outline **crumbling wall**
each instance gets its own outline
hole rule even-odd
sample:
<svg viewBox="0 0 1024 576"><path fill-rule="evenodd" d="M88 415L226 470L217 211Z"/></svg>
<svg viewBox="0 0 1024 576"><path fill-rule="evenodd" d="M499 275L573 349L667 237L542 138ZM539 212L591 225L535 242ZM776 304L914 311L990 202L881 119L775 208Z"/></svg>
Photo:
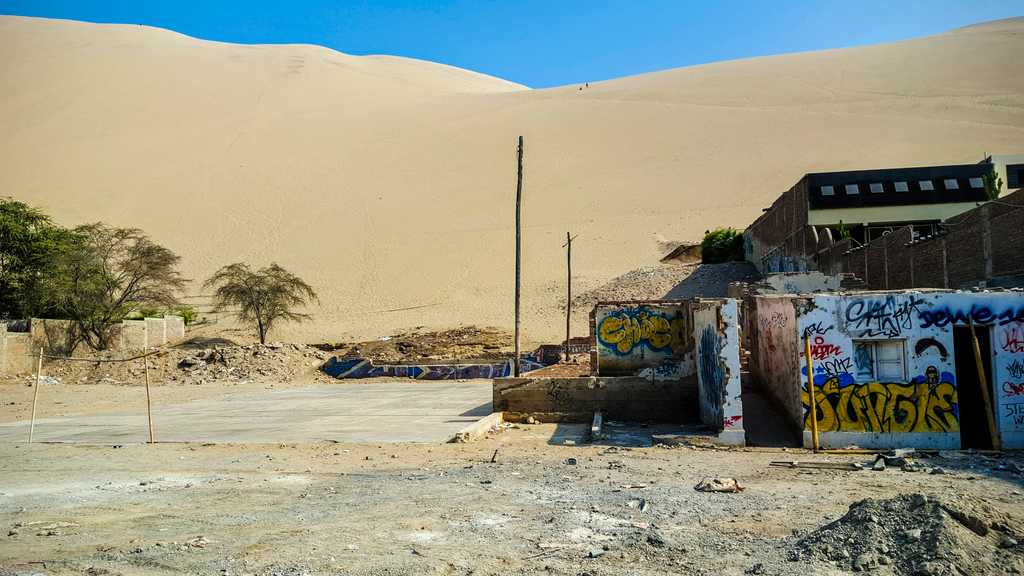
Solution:
<svg viewBox="0 0 1024 576"><path fill-rule="evenodd" d="M696 417L696 388L683 382L663 381L637 377L584 377L580 378L503 378L494 380L492 408L495 412L505 412L507 419L515 421L530 416L541 422L591 422L594 412L601 411L606 419L637 422L684 422Z"/></svg>
<svg viewBox="0 0 1024 576"><path fill-rule="evenodd" d="M767 274L760 283L764 286L758 286L759 290L783 294L798 294L816 292L835 291L840 288L840 280L838 276L827 275L817 271L810 271L806 272L791 272Z"/></svg>
<svg viewBox="0 0 1024 576"><path fill-rule="evenodd" d="M684 377L692 373L692 362L688 364L687 359L692 353L694 346L692 338L692 320L688 301L629 301L625 302L600 302L594 307L592 326L596 348L594 370L600 376L633 376L648 368L667 379Z"/></svg>
<svg viewBox="0 0 1024 576"><path fill-rule="evenodd" d="M700 418L702 422L720 429L724 435L734 443L744 444L744 435L742 422L741 375L739 352L739 314L737 301L733 299L711 301L699 301L693 305L693 336L696 343L697 373Z"/></svg>

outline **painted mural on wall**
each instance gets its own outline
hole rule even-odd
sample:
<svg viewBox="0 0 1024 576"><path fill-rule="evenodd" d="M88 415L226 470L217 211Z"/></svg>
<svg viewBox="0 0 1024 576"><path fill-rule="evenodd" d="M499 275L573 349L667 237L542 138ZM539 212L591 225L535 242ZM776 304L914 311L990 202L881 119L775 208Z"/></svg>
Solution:
<svg viewBox="0 0 1024 576"><path fill-rule="evenodd" d="M687 304L668 303L664 305L645 304L597 305L594 318L599 371L603 374L635 374L647 368L657 368L663 371L670 370L679 374L680 368L669 368L670 364L680 362L693 348L690 314Z"/></svg>
<svg viewBox="0 0 1024 576"><path fill-rule="evenodd" d="M512 375L512 361L487 364L412 365L377 365L365 358L342 358L332 357L320 368L324 372L338 379L384 377L409 378L425 380L482 379L504 378ZM520 366L521 374L543 367L543 364L523 359Z"/></svg>
<svg viewBox="0 0 1024 576"><path fill-rule="evenodd" d="M909 293L905 294L815 297L799 320L801 333L810 337L819 430L837 432L958 432L961 426L953 350L953 326L975 325L991 327L993 379L992 385L1001 433L1024 432L1024 295L1015 293L968 294L964 293ZM804 354L801 350L801 392L805 428L811 428Z"/></svg>

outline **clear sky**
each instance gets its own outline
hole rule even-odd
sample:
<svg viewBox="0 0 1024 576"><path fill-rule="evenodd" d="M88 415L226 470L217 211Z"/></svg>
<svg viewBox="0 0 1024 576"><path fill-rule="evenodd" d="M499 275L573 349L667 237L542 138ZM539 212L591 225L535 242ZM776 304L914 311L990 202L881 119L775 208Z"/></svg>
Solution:
<svg viewBox="0 0 1024 576"><path fill-rule="evenodd" d="M379 0L375 1L335 0L0 0L0 13L158 26L205 39L245 43L312 43L352 54L390 54L431 60L498 76L534 87L579 83L719 60L892 41L936 33L982 21L1024 15L1024 0L737 0L733 1L641 0L615 2L602 0Z"/></svg>

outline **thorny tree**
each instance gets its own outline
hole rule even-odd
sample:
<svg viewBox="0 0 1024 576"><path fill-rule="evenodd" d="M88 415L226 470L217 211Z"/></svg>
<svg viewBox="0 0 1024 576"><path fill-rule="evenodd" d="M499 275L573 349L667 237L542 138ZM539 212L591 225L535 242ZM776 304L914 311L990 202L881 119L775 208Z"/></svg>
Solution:
<svg viewBox="0 0 1024 576"><path fill-rule="evenodd" d="M317 295L310 285L275 263L258 271L254 271L245 263L236 263L221 268L203 285L208 288L215 287L214 300L215 309L219 311L229 307L238 306L236 315L241 321L255 323L261 343L266 343L266 336L278 320L299 321L310 319L309 315L292 311L317 299Z"/></svg>
<svg viewBox="0 0 1024 576"><path fill-rule="evenodd" d="M79 337L94 349L108 349L112 335L110 325L121 321L130 313L147 307L168 308L179 304L176 295L184 288L185 282L176 269L180 257L168 249L155 243L142 230L131 228L112 228L100 223L78 226L73 231L79 241L60 255L53 274L44 287L47 304L74 322Z"/></svg>

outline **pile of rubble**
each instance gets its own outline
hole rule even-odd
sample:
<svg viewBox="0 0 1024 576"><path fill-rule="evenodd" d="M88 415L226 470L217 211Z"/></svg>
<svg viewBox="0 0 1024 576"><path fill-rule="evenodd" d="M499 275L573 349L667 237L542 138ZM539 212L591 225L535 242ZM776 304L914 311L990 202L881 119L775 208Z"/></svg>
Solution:
<svg viewBox="0 0 1024 576"><path fill-rule="evenodd" d="M306 345L273 343L244 345L229 344L206 348L197 348L187 345L148 356L150 379L155 382L200 385L214 381L246 382L255 381L289 381L300 375L314 373L329 355L322 351ZM57 361L47 362L42 370L48 379L69 384L140 384L145 377L143 359L126 362L79 362ZM97 360L125 358L125 352L100 353L93 354Z"/></svg>
<svg viewBox="0 0 1024 576"><path fill-rule="evenodd" d="M997 512L985 502L975 498L950 496L939 499L921 494L907 494L889 499L865 499L853 503L843 517L798 540L790 551L790 559L828 561L845 570L866 571L877 569L881 572L900 575L942 576L1017 573L1024 571L1024 547L1018 542L1023 534L1022 525L1009 516Z"/></svg>
<svg viewBox="0 0 1024 576"><path fill-rule="evenodd" d="M480 328L475 325L442 331L425 331L415 330L373 340L354 343L328 343L316 345L319 350L328 352L330 356L367 358L378 364L394 364L456 360L464 362L508 359L512 352L512 336L506 331L495 328Z"/></svg>

